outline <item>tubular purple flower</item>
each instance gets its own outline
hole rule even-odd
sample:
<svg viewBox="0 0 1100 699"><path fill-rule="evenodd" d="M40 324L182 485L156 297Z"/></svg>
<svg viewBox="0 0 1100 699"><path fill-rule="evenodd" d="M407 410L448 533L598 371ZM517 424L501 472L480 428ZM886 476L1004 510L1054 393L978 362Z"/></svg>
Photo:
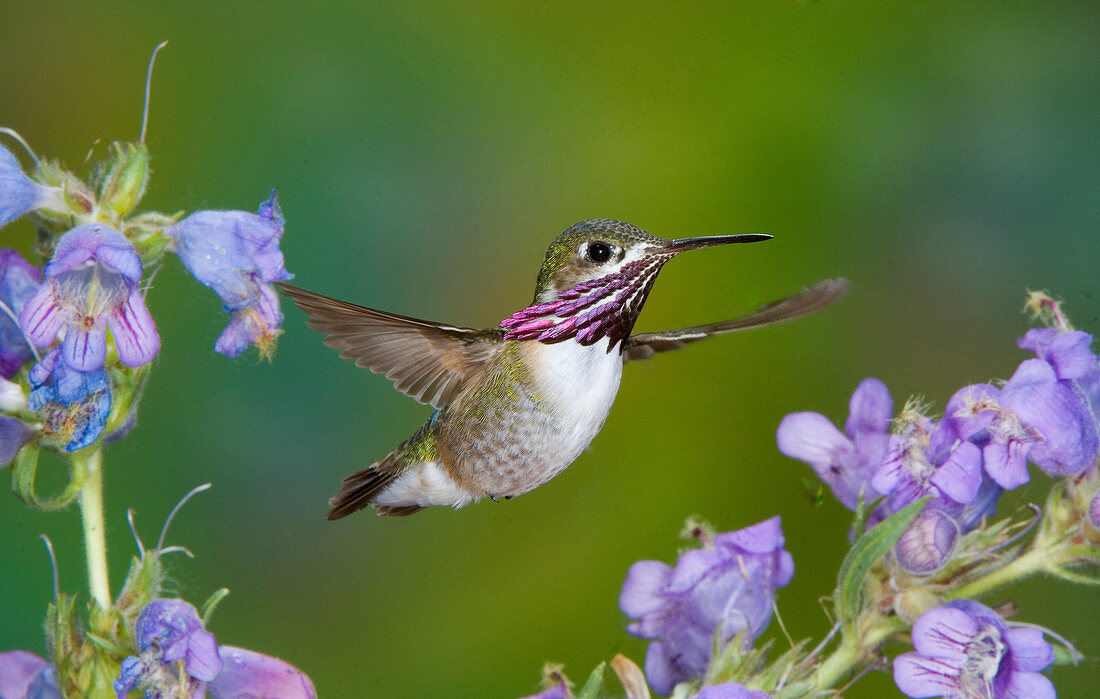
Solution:
<svg viewBox="0 0 1100 699"><path fill-rule="evenodd" d="M86 224L70 230L59 241L52 259L44 270L45 281L20 312L20 324L29 339L39 348L50 347L60 329L65 331L61 346L64 362L72 368L84 372L102 368L106 355L106 325L111 329L121 361L128 366L139 366L150 361L159 350L160 342L153 320L146 307L139 286L142 270L141 261L134 247L122 234L103 224Z"/></svg>
<svg viewBox="0 0 1100 699"><path fill-rule="evenodd" d="M913 626L912 639L915 651L898 656L894 661L894 679L900 690L910 698L947 697L953 699L968 699L981 696L991 699L1054 699L1056 695L1052 682L1038 672L1053 662L1053 649L1039 630L1031 628L1008 628L994 611L982 604L969 600L957 600L925 612Z"/></svg>
<svg viewBox="0 0 1100 699"><path fill-rule="evenodd" d="M786 455L807 462L829 487L840 502L850 509L855 509L861 491L868 501L878 496L870 481L886 452L889 437L888 430L894 406L887 387L879 379L869 378L859 384L850 401L850 414L843 434L824 416L815 412L792 413L783 419L777 431L778 449Z"/></svg>
<svg viewBox="0 0 1100 699"><path fill-rule="evenodd" d="M8 249L0 249L0 322L0 376L7 378L14 376L25 363L35 357L24 336L18 321L19 314L27 301L34 296L41 283L42 275L41 271L27 263L16 251Z"/></svg>
<svg viewBox="0 0 1100 699"><path fill-rule="evenodd" d="M58 361L60 350L54 347L40 362L33 366L29 374L32 390L27 400L27 409L39 413L43 423L42 434L59 440L67 451L74 451L89 445L97 439L104 430L111 407L111 393L109 379L105 370L101 368L90 372L82 372L67 366L64 361Z"/></svg>
<svg viewBox="0 0 1100 699"><path fill-rule="evenodd" d="M1015 413L1034 433L1037 439L1028 453L1028 459L1050 475L1075 475L1095 464L1100 453L1100 436L1087 400L1072 382L1059 380L1052 364L1040 359L1031 359L1023 362L1001 391L1000 404Z"/></svg>
<svg viewBox="0 0 1100 699"><path fill-rule="evenodd" d="M169 693L184 682L194 696L203 696L204 683L212 681L222 669L223 662L219 656L214 635L205 630L195 608L187 602L177 599L159 599L151 602L142 609L135 623L135 632L139 653L124 660L119 677L114 683L114 688L121 699L132 689L143 688L157 696L157 691L164 691L163 696L177 696Z"/></svg>
<svg viewBox="0 0 1100 699"><path fill-rule="evenodd" d="M60 190L38 184L24 174L17 158L6 148L0 145L0 227L21 216L32 209L47 207L57 207L60 202Z"/></svg>
<svg viewBox="0 0 1100 699"><path fill-rule="evenodd" d="M959 440L950 422L935 423L923 416L905 410L901 419L903 425L899 434L891 435L885 459L872 478L872 485L877 491L890 496L889 509L891 513L928 494L960 504L966 504L974 500L982 481L981 452L973 443Z"/></svg>
<svg viewBox="0 0 1100 699"><path fill-rule="evenodd" d="M1080 331L1064 331L1057 328L1036 328L1028 331L1016 344L1021 348L1034 352L1038 358L1047 362L1052 366L1059 381L1071 381L1077 384L1085 394L1089 402L1094 418L1100 417L1100 358L1090 350L1093 335Z"/></svg>
<svg viewBox="0 0 1100 699"><path fill-rule="evenodd" d="M175 251L184 265L197 280L214 290L225 303L225 310L233 314L230 324L215 345L215 350L230 357L239 355L249 344L257 344L263 352L269 349L277 336L282 319L277 295L271 286L273 282L292 279L292 275L287 272L279 245L283 233L284 223L274 190L270 198L260 206L258 214L236 211L198 211L166 230L172 239Z"/></svg>
<svg viewBox="0 0 1100 699"><path fill-rule="evenodd" d="M1026 463L1028 453L1036 440L1036 436L1020 419L1016 414L1000 404L1001 390L989 384L975 384L961 389L954 394L947 404L944 421L949 422L960 439L969 440L981 448L983 469L999 486L1009 491L1029 481Z"/></svg>
<svg viewBox="0 0 1100 699"><path fill-rule="evenodd" d="M638 637L655 640L648 647L645 665L646 678L659 693L666 694L680 681L703 676L711 659L716 637L719 643L726 644L742 633L745 647L749 647L770 622L775 591L789 583L794 571L793 558L784 548L779 516L735 532L720 534L702 548L682 553L674 568L658 561L641 561L630 567L620 595L620 606L624 613L638 619L626 629Z"/></svg>

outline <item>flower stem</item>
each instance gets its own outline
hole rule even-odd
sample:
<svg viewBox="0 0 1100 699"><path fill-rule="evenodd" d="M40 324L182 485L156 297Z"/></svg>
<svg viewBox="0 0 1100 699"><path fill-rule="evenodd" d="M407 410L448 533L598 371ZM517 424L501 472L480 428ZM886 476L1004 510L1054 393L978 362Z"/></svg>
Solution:
<svg viewBox="0 0 1100 699"><path fill-rule="evenodd" d="M955 590L946 596L949 599L976 598L982 594L996 588L1022 579L1042 570L1051 554L1042 547L1036 546L1030 551L1004 566Z"/></svg>
<svg viewBox="0 0 1100 699"><path fill-rule="evenodd" d="M864 629L862 633L857 632L844 635L840 644L836 649L814 672L817 686L821 690L836 689L835 685L848 676L861 664L865 665L873 658L878 647L896 633L907 628L906 623L895 617L886 617L876 614L867 618L860 626Z"/></svg>
<svg viewBox="0 0 1100 699"><path fill-rule="evenodd" d="M100 449L96 449L86 456L74 454L73 459L81 480L81 485L79 498L84 535L90 594L103 612L109 611L112 606L109 584L106 547L103 495L102 455Z"/></svg>

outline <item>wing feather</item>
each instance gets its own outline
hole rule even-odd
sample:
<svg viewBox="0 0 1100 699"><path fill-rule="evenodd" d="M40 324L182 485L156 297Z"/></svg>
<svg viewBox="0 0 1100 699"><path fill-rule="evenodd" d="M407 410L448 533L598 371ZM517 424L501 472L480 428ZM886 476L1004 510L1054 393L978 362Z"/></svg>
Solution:
<svg viewBox="0 0 1100 699"><path fill-rule="evenodd" d="M848 290L848 280L841 278L822 281L805 288L798 293L768 304L753 313L743 317L722 322L679 329L631 335L624 344L623 354L625 360L638 360L650 358L657 353L679 349L690 343L716 335L783 322L817 311L839 300Z"/></svg>
<svg viewBox="0 0 1100 699"><path fill-rule="evenodd" d="M499 330L479 330L441 324L384 312L337 300L281 282L278 290L293 301L308 317L307 325L325 335L325 344L339 351L341 357L352 360L359 366L384 375L392 381L398 390L421 402L440 408L451 402L470 377L499 351L503 332Z"/></svg>

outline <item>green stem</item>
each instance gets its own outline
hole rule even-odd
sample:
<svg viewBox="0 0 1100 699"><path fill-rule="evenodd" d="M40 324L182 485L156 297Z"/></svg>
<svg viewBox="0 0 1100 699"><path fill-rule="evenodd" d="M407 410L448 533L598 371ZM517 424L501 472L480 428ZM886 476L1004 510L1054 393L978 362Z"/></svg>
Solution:
<svg viewBox="0 0 1100 699"><path fill-rule="evenodd" d="M107 612L112 608L107 563L103 495L102 453L98 448L87 455L74 455L73 459L81 480L81 485L79 497L84 535L90 594L102 611Z"/></svg>
<svg viewBox="0 0 1100 699"><path fill-rule="evenodd" d="M1051 554L1042 547L1036 546L1032 550L1016 559L1007 565L969 583L946 595L947 599L975 598L993 589L1022 579L1042 570Z"/></svg>
<svg viewBox="0 0 1100 699"><path fill-rule="evenodd" d="M815 675L817 687L822 690L833 689L835 685L848 675L858 666L868 660L878 647L894 634L907 628L906 623L895 617L885 617L877 615L861 625L868 630L861 634L854 632L844 636L840 645L816 670Z"/></svg>

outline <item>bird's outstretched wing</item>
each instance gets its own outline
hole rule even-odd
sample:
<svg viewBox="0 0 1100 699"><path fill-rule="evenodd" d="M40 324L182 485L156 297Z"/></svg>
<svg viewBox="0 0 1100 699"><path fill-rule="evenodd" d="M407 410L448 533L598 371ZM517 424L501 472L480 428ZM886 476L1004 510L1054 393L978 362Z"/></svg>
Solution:
<svg viewBox="0 0 1100 699"><path fill-rule="evenodd" d="M358 366L383 374L394 382L395 388L418 401L440 408L451 402L470 376L500 349L503 332L499 330L479 330L445 325L383 312L337 300L284 283L278 283L278 290L293 301L308 317L307 325L325 335L324 344L340 351L340 357L354 360Z"/></svg>
<svg viewBox="0 0 1100 699"><path fill-rule="evenodd" d="M692 342L716 335L783 322L817 311L835 302L845 294L848 288L848 280L841 278L822 281L804 288L801 292L768 304L752 314L739 318L717 323L680 329L638 334L630 336L624 344L623 355L625 360L647 359L657 353L679 349Z"/></svg>

